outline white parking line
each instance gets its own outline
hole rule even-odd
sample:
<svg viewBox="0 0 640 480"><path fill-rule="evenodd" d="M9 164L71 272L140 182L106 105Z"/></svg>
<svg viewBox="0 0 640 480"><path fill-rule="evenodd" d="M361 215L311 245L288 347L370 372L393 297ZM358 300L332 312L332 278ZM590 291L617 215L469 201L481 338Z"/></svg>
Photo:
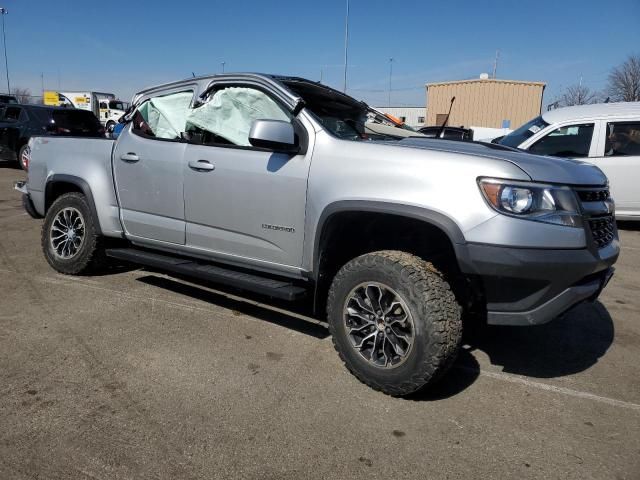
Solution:
<svg viewBox="0 0 640 480"><path fill-rule="evenodd" d="M640 411L640 404L638 404L601 396L586 392L551 385L539 382L532 381L525 378L513 375L481 370L479 375L486 377L523 385L541 390L594 401L617 407ZM472 371L473 369L465 367L459 367L464 370Z"/></svg>

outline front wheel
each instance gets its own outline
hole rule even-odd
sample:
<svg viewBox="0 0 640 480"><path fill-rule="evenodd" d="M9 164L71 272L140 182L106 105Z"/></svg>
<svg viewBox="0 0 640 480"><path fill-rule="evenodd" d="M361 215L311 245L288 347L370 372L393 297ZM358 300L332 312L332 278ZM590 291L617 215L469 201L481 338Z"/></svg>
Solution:
<svg viewBox="0 0 640 480"><path fill-rule="evenodd" d="M18 161L19 165L22 169L26 171L28 168L28 166L30 158L30 150L28 146L29 145L24 145L19 149L18 156Z"/></svg>
<svg viewBox="0 0 640 480"><path fill-rule="evenodd" d="M88 273L101 267L104 261L104 253L99 244L99 237L96 222L85 196L81 193L71 192L62 195L56 199L47 212L41 234L41 244L46 260L56 271L66 274L77 274Z"/></svg>
<svg viewBox="0 0 640 480"><path fill-rule="evenodd" d="M334 345L345 365L359 380L375 389L394 396L408 395L435 381L443 375L453 363L460 348L462 333L461 309L443 275L431 264L415 256L400 251L379 251L357 257L342 267L333 280L328 297L328 321Z"/></svg>
<svg viewBox="0 0 640 480"><path fill-rule="evenodd" d="M112 136L114 129L116 125L116 122L112 121L108 121L110 122L107 122L105 127L107 135L110 137Z"/></svg>

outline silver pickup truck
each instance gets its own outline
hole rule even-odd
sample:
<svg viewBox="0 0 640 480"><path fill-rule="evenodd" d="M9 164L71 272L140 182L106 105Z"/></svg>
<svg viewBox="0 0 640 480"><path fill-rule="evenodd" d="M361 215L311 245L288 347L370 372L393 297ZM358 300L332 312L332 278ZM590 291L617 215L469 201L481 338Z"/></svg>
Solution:
<svg viewBox="0 0 640 480"><path fill-rule="evenodd" d="M135 95L118 140L39 137L29 141L28 181L17 184L30 215L43 218L42 247L46 259L56 271L72 275L88 273L111 257L288 301L307 297L317 316L325 312L336 349L349 370L364 383L391 395L407 395L440 378L453 362L461 345L463 318L483 319L493 325L532 325L550 321L579 302L594 300L608 281L619 253L618 235L606 177L597 167L571 160L545 158L498 145L428 139L417 135L393 134L394 123L375 129L367 105L324 85L300 78L253 74L228 74L186 80L147 89Z"/></svg>

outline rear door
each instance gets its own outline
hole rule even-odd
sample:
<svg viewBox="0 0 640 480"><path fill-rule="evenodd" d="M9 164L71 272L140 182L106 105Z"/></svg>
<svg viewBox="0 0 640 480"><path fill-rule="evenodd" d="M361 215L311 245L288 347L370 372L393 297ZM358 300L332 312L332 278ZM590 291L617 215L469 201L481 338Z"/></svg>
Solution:
<svg viewBox="0 0 640 480"><path fill-rule="evenodd" d="M17 152L20 146L21 135L23 130L27 128L28 120L28 116L25 110L21 106L8 106L4 109L3 116L0 122L0 160L7 161L15 161L17 158Z"/></svg>
<svg viewBox="0 0 640 480"><path fill-rule="evenodd" d="M603 121L602 129L603 133L601 142L599 142L597 155L587 160L595 164L605 173L609 180L611 193L615 201L617 214L621 216L640 216L640 190L638 190L638 179L640 179L640 120Z"/></svg>
<svg viewBox="0 0 640 480"><path fill-rule="evenodd" d="M144 99L137 108L131 121L119 136L113 155L113 166L122 222L127 235L135 239L149 240L181 245L185 243L185 231L183 185L184 172L182 163L186 144L181 141L180 135L184 128L186 114L193 98L193 89L189 88L162 94Z"/></svg>

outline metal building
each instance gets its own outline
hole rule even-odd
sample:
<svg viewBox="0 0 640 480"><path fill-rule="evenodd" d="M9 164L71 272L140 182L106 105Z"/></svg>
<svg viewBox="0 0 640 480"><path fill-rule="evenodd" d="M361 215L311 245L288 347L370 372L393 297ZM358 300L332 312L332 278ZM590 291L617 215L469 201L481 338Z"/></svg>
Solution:
<svg viewBox="0 0 640 480"><path fill-rule="evenodd" d="M456 97L447 125L468 127L472 126L515 129L541 113L542 101L545 83L537 82L491 79L486 74L482 74L479 79L431 83L427 84L427 125L441 125L446 118L452 97Z"/></svg>

